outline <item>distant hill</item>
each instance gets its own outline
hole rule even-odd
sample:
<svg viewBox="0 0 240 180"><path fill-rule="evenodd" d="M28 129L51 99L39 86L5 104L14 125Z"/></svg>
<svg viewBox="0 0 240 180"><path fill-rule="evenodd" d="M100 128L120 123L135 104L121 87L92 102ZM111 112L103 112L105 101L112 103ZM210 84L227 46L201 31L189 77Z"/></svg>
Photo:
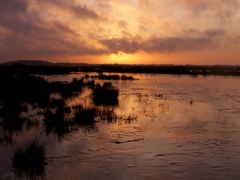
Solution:
<svg viewBox="0 0 240 180"><path fill-rule="evenodd" d="M36 60L17 60L15 61L10 61L2 63L0 65L5 66L10 66L18 64L19 65L34 66L57 66L55 65L57 64L46 61Z"/></svg>
<svg viewBox="0 0 240 180"><path fill-rule="evenodd" d="M14 61L10 61L2 63L0 63L0 66L12 66L16 65L31 66L53 66L70 67L87 66L89 65L85 63L55 63L47 61L39 60L16 60Z"/></svg>

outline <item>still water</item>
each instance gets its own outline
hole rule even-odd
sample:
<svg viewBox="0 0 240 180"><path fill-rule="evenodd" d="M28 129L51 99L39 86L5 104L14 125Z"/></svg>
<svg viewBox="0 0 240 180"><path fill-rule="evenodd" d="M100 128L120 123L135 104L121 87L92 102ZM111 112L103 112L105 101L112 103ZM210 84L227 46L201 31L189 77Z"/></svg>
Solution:
<svg viewBox="0 0 240 180"><path fill-rule="evenodd" d="M120 89L119 106L110 109L116 118L98 120L94 127L88 128L77 127L60 139L53 133L46 136L40 127L33 128L20 132L16 132L13 136L15 142L11 145L4 143L0 143L0 179L16 179L10 163L15 147L22 146L34 137L45 145L47 160L45 179L56 179L60 180L71 179L115 179L119 180L128 179L240 179L240 78L236 77L212 76L198 76L150 75L132 74L139 80L131 81L112 81L112 83ZM87 89L80 95L67 101L68 105L79 103L91 104L89 97L91 92ZM73 78L80 78L84 74L72 74L57 76L45 76L50 81L69 81Z"/></svg>

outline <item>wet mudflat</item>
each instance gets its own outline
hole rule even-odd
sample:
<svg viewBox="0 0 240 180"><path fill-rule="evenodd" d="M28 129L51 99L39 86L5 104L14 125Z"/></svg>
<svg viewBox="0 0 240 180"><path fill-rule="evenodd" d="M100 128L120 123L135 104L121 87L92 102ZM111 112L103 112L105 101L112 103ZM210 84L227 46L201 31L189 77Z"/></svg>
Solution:
<svg viewBox="0 0 240 180"><path fill-rule="evenodd" d="M92 82L91 75L84 80L85 85L78 86L80 80L85 74L76 74L56 76L43 76L48 82L64 81L73 83L70 87L64 88L58 84L54 84L49 96L44 96L40 99L33 98L38 104L32 102L21 106L22 110L20 116L23 122L8 120L14 118L2 115L0 119L1 123L0 134L1 139L0 146L0 179L13 179L17 178L42 179L181 179L240 179L240 172L240 95L240 78L236 77L214 76L196 76L152 75L132 75L136 80L110 79L96 79L94 74L95 86ZM103 88L105 82L105 89L110 89L109 97L116 96L115 87L119 90L118 100L109 98L106 103L101 98L106 99ZM22 158L31 160L37 154L37 165L33 167L31 162L22 166ZM77 79L74 86L73 77ZM107 83L112 82L113 87ZM93 97L94 90L97 95ZM5 107L3 102L0 107ZM62 92L57 91L60 87ZM12 109L17 107L11 105Z"/></svg>

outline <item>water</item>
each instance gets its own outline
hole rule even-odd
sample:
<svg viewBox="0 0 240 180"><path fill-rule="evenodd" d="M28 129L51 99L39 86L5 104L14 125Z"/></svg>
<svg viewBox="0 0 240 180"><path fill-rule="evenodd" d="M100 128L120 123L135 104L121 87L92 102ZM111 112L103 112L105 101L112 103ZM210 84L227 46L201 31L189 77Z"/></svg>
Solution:
<svg viewBox="0 0 240 180"><path fill-rule="evenodd" d="M15 132L13 136L13 144L0 143L0 179L15 179L11 164L11 158L16 147L25 145L31 138L36 138L45 145L47 161L45 176L46 179L127 179L240 179L240 171L240 77L210 76L203 77L164 75L147 75L135 74L136 81L111 81L120 89L119 106L111 109L118 120L107 121L103 119L98 121L94 127L88 128L77 127L63 137L59 138L53 133L46 136L42 128L38 127L29 128L23 132ZM68 104L84 103L89 104L90 90L86 90L82 95L68 100ZM45 76L50 81L60 80L68 81L75 77L80 78L83 74L74 74L59 76Z"/></svg>

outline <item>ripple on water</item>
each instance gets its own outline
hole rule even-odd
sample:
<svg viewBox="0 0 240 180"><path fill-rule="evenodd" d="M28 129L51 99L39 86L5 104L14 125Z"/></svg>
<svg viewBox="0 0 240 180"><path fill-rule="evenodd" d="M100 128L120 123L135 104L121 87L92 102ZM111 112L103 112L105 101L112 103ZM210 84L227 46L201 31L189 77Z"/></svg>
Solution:
<svg viewBox="0 0 240 180"><path fill-rule="evenodd" d="M240 112L240 86L239 79L220 77L204 77L192 78L188 76L148 75L137 75L139 80L130 83L128 82L115 83L120 90L119 106L113 110L119 121L109 121L104 120L96 122L94 128L75 127L71 134L67 135L60 141L51 135L44 137L43 133L31 133L27 135L22 132L15 134L17 140L29 136L34 137L40 134L46 145L46 149L48 162L46 179L152 179L240 179L239 167L240 161L240 144L239 140L240 132L239 116ZM13 175L9 170L11 166L10 160L13 151L13 147L0 143L1 158L0 179L13 179ZM87 91L81 96L73 98L67 103L74 104L81 102L91 104L87 97L92 93ZM70 79L62 76L57 79ZM135 119L128 122L128 117Z"/></svg>

